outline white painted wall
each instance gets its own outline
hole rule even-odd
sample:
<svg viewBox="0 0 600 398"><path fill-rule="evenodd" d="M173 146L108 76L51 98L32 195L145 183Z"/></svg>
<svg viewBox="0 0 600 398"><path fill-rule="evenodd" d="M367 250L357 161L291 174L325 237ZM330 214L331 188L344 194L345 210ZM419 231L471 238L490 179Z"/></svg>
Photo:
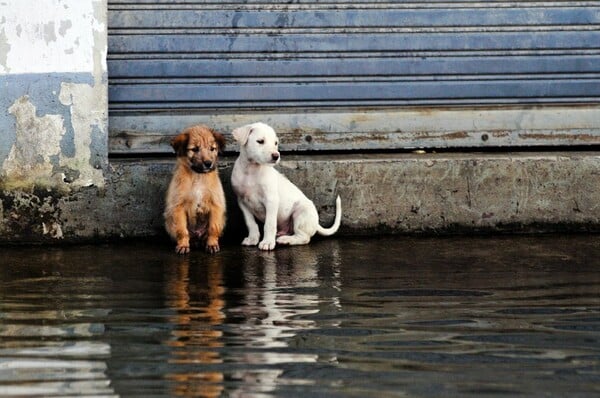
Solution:
<svg viewBox="0 0 600 398"><path fill-rule="evenodd" d="M105 22L98 20L95 10L102 2L86 0L0 0L0 75L33 73L90 72L95 68L95 35L106 30ZM104 53L100 58L104 64L100 66L105 69L106 57Z"/></svg>

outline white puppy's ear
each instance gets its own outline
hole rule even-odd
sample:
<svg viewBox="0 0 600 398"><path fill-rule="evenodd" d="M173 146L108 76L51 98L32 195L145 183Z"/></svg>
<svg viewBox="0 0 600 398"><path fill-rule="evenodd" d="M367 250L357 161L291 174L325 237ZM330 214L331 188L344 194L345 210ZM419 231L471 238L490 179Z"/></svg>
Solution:
<svg viewBox="0 0 600 398"><path fill-rule="evenodd" d="M252 125L247 125L234 129L232 133L232 134L235 140L241 144L239 145L245 145L252 130Z"/></svg>

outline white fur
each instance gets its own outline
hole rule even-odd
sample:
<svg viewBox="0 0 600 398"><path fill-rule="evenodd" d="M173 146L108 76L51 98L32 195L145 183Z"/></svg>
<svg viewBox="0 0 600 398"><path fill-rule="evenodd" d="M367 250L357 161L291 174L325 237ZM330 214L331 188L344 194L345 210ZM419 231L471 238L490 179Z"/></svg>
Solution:
<svg viewBox="0 0 600 398"><path fill-rule="evenodd" d="M249 235L243 240L242 245L257 245L262 250L271 250L275 248L276 243L292 245L307 244L315 233L326 236L334 234L339 229L341 218L341 201L338 195L336 202L336 212L334 224L329 228L324 228L319 225L318 215L315 205L299 189L273 167L279 162L278 139L274 130L268 125L261 123L255 123L238 128L233 131L233 137L240 145L240 154L235 163L231 177L233 189L237 196L239 205L243 213ZM255 218L264 223L263 239L259 244L260 236L259 228Z"/></svg>

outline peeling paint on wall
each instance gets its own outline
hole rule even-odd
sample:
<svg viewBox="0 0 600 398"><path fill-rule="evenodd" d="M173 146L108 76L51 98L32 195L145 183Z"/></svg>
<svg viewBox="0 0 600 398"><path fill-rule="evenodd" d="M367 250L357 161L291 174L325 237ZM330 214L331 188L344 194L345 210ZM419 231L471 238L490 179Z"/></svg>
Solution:
<svg viewBox="0 0 600 398"><path fill-rule="evenodd" d="M6 87L0 99L0 176L3 184L26 186L33 184L69 184L70 188L90 185L103 186L103 171L107 164L106 132L107 128L106 31L106 0L49 0L41 3L33 0L10 0L0 2L0 61L0 87ZM72 57L64 56L63 51L73 53ZM31 7L36 7L37 13L30 13Z"/></svg>
<svg viewBox="0 0 600 398"><path fill-rule="evenodd" d="M7 184L4 188L13 189L21 188L33 185L50 186L56 184L57 180L53 173L52 157L60 155L60 141L64 133L64 121L60 115L47 115L39 117L36 114L36 108L29 100L29 96L22 96L9 108L9 112L16 118L16 140L7 158L2 165Z"/></svg>
<svg viewBox="0 0 600 398"><path fill-rule="evenodd" d="M50 44L50 42L56 42L57 40L55 24L53 21L43 25L43 36L46 43L46 44Z"/></svg>
<svg viewBox="0 0 600 398"><path fill-rule="evenodd" d="M58 31L60 36L62 36L64 37L66 33L73 25L71 21L69 20L64 20L60 22L60 26Z"/></svg>
<svg viewBox="0 0 600 398"><path fill-rule="evenodd" d="M106 103L106 90L101 86L91 86L84 84L63 83L59 97L62 104L70 106L71 112L71 122L75 134L74 139L75 157L67 157L61 156L61 165L77 170L80 174L74 182L76 186L104 186L104 180L102 170L102 155L97 149L96 153L92 153L93 147L93 139L92 134L108 135L105 128L107 113L105 109L94 107L99 100ZM92 126L99 126L102 128L94 130ZM99 149L105 151L106 147Z"/></svg>
<svg viewBox="0 0 600 398"><path fill-rule="evenodd" d="M75 134L71 122L70 107L61 103L59 99L61 88L64 83L94 85L94 77L89 74L15 74L0 76L0 87L6 88L0 98L0 166L4 162L16 139L16 119L8 110L20 97L27 96L36 109L36 115L41 116L46 114L55 115L61 115L65 123L65 131L61 143L63 155L74 156L75 150L73 142ZM99 105L104 97L100 95L97 99Z"/></svg>
<svg viewBox="0 0 600 398"><path fill-rule="evenodd" d="M8 70L7 62L8 54L10 50L11 46L8 41L8 38L5 31L4 24L6 19L3 16L0 20L0 71L4 70Z"/></svg>
<svg viewBox="0 0 600 398"><path fill-rule="evenodd" d="M84 191L89 193L86 203L94 202L91 198L100 197L105 185L105 174L108 165L107 136L106 0L1 0L0 5L0 151L0 235L10 241L51 241L77 235L69 221L74 214L63 214L62 205L79 201Z"/></svg>
<svg viewBox="0 0 600 398"><path fill-rule="evenodd" d="M106 116L104 110L93 111L93 103L103 96L102 90L85 84L64 84L59 97L61 102L70 107L70 121L74 134L73 140L74 150L73 156L66 156L60 142L65 134L65 121L62 115L50 115L38 116L35 107L27 96L20 97L8 110L16 118L16 140L2 166L4 181L4 188L14 189L34 186L54 186L62 189L86 186L104 186L103 167L103 148L93 148L92 134L106 134L104 127L96 130L92 126L103 126Z"/></svg>

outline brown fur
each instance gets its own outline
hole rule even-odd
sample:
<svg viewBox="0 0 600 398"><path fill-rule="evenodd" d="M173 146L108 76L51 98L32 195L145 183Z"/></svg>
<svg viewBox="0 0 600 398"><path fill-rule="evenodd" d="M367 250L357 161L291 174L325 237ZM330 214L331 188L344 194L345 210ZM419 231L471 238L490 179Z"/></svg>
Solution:
<svg viewBox="0 0 600 398"><path fill-rule="evenodd" d="M225 140L222 135L205 126L197 125L186 129L172 140L171 144L177 155L177 163L166 196L166 207L164 213L165 227L170 236L176 241L176 252L180 254L190 253L190 240L196 239L203 243L207 252L216 254L220 249L218 240L223 231L225 224L225 197L217 169L218 153L225 148Z"/></svg>

